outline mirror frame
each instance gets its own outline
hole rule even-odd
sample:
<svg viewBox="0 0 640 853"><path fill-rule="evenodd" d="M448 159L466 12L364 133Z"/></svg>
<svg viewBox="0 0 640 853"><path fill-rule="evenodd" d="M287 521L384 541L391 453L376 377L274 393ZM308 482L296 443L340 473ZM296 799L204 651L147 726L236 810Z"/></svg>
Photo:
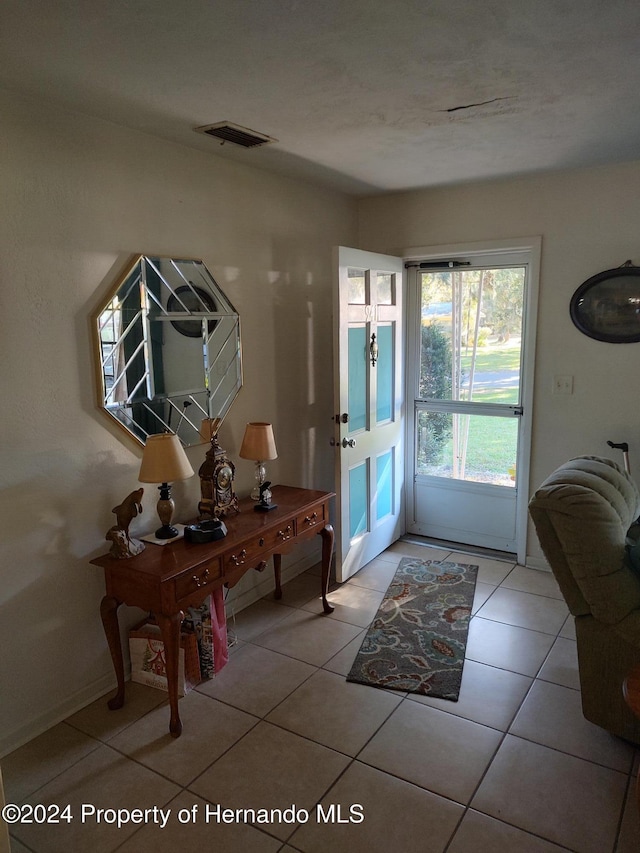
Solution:
<svg viewBox="0 0 640 853"><path fill-rule="evenodd" d="M584 281L573 295L570 304L570 315L573 322L580 332L593 339L609 343L627 343L640 342L640 268L628 262L623 266L601 272ZM630 279L625 282L619 279Z"/></svg>
<svg viewBox="0 0 640 853"><path fill-rule="evenodd" d="M210 438L201 434L202 419L224 418L243 385L242 360L239 315L201 259L137 255L131 258L91 317L98 408L142 447L148 435L169 431L177 433L184 447L204 443Z"/></svg>

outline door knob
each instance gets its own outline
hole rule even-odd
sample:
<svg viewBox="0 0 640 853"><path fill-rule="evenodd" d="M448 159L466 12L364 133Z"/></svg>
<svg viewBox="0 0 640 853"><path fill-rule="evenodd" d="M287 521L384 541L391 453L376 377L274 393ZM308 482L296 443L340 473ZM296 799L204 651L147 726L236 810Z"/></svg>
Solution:
<svg viewBox="0 0 640 853"><path fill-rule="evenodd" d="M351 439L343 438L342 442L341 443L343 448L350 447L355 447L356 445L356 441L355 439Z"/></svg>

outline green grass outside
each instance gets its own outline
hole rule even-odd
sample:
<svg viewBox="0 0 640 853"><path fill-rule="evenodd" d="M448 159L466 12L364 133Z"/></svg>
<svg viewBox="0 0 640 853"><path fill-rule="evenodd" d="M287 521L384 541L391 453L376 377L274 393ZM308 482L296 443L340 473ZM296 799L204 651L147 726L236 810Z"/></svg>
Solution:
<svg viewBox="0 0 640 853"><path fill-rule="evenodd" d="M469 420L465 475L469 479L513 485L508 469L515 465L517 450L517 421L513 419L474 415L460 418L460 428L465 429L465 421ZM479 347L476 360L476 377L479 373L518 369L520 362L520 345L509 347ZM513 381L515 387L494 389L475 389L473 396L473 402L518 405L517 379ZM453 469L453 437L442 446L439 463L431 469L421 468L421 473L441 473L445 476L450 476ZM462 356L461 363L467 377L471 366L471 356Z"/></svg>
<svg viewBox="0 0 640 853"><path fill-rule="evenodd" d="M505 369L517 369L520 364L520 345L516 344L509 347L503 345L497 346L479 346L477 351L476 362L476 372L493 372ZM472 350L467 351L463 349L461 361L463 367L468 373L471 365Z"/></svg>
<svg viewBox="0 0 640 853"><path fill-rule="evenodd" d="M499 372L503 370L517 370L520 365L520 344L509 347L494 347L490 346L478 347L476 359L475 376L485 372ZM519 403L517 381L514 381L514 387L510 388L486 389L473 389L473 402L498 403L509 405L515 405ZM468 355L463 352L461 359L461 365L464 377L468 379L471 368L471 351Z"/></svg>

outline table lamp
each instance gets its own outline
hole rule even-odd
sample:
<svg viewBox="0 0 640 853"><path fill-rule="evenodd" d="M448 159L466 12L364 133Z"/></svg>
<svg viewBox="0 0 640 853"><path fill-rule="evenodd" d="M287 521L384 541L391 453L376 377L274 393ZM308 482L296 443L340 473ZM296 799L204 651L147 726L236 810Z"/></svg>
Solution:
<svg viewBox="0 0 640 853"><path fill-rule="evenodd" d="M160 495L157 507L158 515L162 525L154 534L159 539L170 539L178 536L179 532L171 523L175 505L171 495L171 482L190 478L194 473L179 438L174 433L164 433L149 436L145 444L138 480L144 483L160 483L159 489Z"/></svg>
<svg viewBox="0 0 640 853"><path fill-rule="evenodd" d="M256 485L251 493L251 499L261 502L254 509L265 511L276 507L271 502L271 495L266 482L266 472L264 464L265 460L272 460L277 458L277 452L271 423L255 422L246 424L245 435L238 455L242 458L254 460L256 465L255 475Z"/></svg>

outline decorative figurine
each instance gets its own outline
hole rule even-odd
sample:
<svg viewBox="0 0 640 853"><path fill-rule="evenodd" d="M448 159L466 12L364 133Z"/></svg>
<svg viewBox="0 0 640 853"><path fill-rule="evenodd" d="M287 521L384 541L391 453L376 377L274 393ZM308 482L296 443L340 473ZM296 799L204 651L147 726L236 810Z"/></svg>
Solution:
<svg viewBox="0 0 640 853"><path fill-rule="evenodd" d="M259 486L259 502L254 506L254 510L262 512L266 512L271 510L277 508L277 505L272 503L272 494L270 490L271 481L266 481Z"/></svg>
<svg viewBox="0 0 640 853"><path fill-rule="evenodd" d="M141 502L144 491L143 487L139 488L128 495L121 504L111 510L116 516L117 524L110 528L105 537L107 541L112 541L112 546L110 552L111 556L120 559L128 558L139 554L145 547L144 543L136 539L131 538L129 534L129 526L133 518L142 513L143 509Z"/></svg>

